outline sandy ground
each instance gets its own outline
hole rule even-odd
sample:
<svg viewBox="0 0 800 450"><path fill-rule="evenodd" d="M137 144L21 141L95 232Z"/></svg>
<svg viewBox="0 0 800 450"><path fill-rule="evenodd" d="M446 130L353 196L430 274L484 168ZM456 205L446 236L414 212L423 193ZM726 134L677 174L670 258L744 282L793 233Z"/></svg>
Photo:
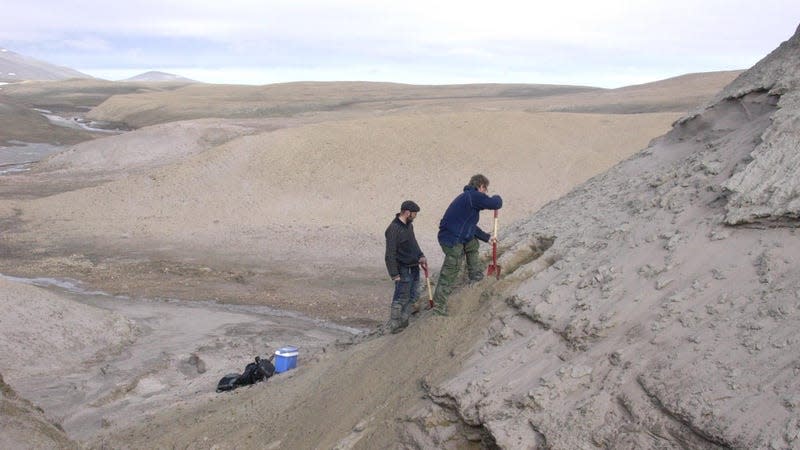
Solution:
<svg viewBox="0 0 800 450"><path fill-rule="evenodd" d="M89 142L45 162L58 170L54 175L37 172L15 176L15 183L32 182L25 187L28 196L45 177L97 184L97 176L116 177L121 160L132 166L126 177L84 188L3 205L15 242L28 243L7 250L14 258L5 272L28 276L52 272L86 281L108 292L189 298L205 289L205 298L237 303L267 304L359 325L383 320L382 299L387 288L383 273L383 231L404 199L412 198L423 207L416 223L418 238L435 267L442 257L435 240L438 217L473 173L482 172L495 180L490 189L503 195L509 206L503 210L503 222L520 218L644 145L677 117L673 114L609 115L558 113L488 112L405 115L311 124L255 133L252 127L225 125L246 134L218 146L198 144L203 133L223 137L220 125L174 123ZM103 172L83 161L96 153L102 141L109 156L131 144L148 150L131 157L122 152ZM171 132L189 144L162 145ZM173 164L161 156L166 150L173 150ZM525 184L516 182L531 173L538 174ZM188 127L203 128L202 134L188 134ZM81 171L63 169L66 160Z"/></svg>
<svg viewBox="0 0 800 450"><path fill-rule="evenodd" d="M5 379L22 397L31 398L73 439L84 440L116 425L143 421L146 416L177 403L206 402L215 397L216 382L226 373L239 372L257 355L267 358L280 347L291 345L302 348L302 362L306 364L318 358L325 348L337 339L346 339L359 331L265 307L238 306L168 300L132 299L83 290L80 285L64 280L3 278L3 302L13 314L3 317L2 364ZM25 302L24 308L13 302Z"/></svg>
<svg viewBox="0 0 800 450"><path fill-rule="evenodd" d="M644 147L678 118L674 98L695 98L720 87L721 77L710 77L696 93L671 82L673 97L665 96L662 84L650 98L647 89L604 99L566 91L560 109L592 112L547 112L541 94L507 95L446 92L433 99L417 99L391 92L347 105L340 97L331 99L339 108L291 110L288 117L206 119L167 123L84 142L25 171L0 176L0 273L21 278L76 279L86 290L107 292L101 297L4 282L15 302L29 295L80 306L47 336L61 347L97 335L103 339L79 344L94 357L75 354L71 370L58 381L32 376L11 358L0 366L6 382L23 396L44 407L50 419L61 423L70 437L97 445L112 441L124 447L167 446L210 448L386 447L398 437L384 432L400 416L423 427L430 420L451 424L450 436L487 437L479 425L460 425L453 414L423 401L475 351L471 343L485 335L485 317L490 279L464 293L464 304L453 309L459 317L447 325L425 314L409 341L362 334L355 346L346 345L348 329L322 327L318 320L371 330L386 318L390 285L383 266L383 231L401 202L409 197L423 206L415 229L435 268L442 258L434 239L439 215L472 174L483 171L492 181L491 190L505 197L500 227L526 217L579 184ZM306 368L229 396L216 396L207 390L223 373L240 370L248 359L289 341L303 347ZM58 337L72 320L94 327L112 317L122 328ZM43 329L53 314L43 307L37 317L14 319L20 330ZM649 113L613 115L620 103L646 105ZM137 121L161 123L161 112L150 117L129 98ZM102 111L125 109L117 99L93 112L99 120L112 119ZM288 104L308 86L288 86ZM297 313L275 319L263 307ZM8 349L22 335L3 334ZM218 423L244 423L232 430ZM239 104L222 114L238 114ZM442 443L449 433L437 431ZM387 397L386 385L397 388Z"/></svg>

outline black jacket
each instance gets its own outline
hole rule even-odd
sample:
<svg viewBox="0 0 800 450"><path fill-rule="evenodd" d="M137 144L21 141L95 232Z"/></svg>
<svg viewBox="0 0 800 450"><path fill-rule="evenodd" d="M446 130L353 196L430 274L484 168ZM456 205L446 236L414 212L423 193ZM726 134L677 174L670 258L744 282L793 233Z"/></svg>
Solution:
<svg viewBox="0 0 800 450"><path fill-rule="evenodd" d="M415 266L419 263L419 259L424 255L419 246L415 237L413 225L403 223L399 218L399 213L390 224L385 231L386 243L386 249L385 260L387 269L391 279L399 274L399 267Z"/></svg>

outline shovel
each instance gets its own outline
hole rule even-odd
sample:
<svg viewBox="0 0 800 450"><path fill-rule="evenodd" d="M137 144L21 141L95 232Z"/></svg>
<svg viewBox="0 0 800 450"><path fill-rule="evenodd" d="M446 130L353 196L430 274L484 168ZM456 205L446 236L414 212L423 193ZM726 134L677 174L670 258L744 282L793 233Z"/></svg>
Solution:
<svg viewBox="0 0 800 450"><path fill-rule="evenodd" d="M431 284L429 276L429 272L427 266L427 265L423 268L424 271L424 275L426 280L428 296L429 298L429 307L432 308L434 307L434 302L431 288Z"/></svg>
<svg viewBox="0 0 800 450"><path fill-rule="evenodd" d="M492 263L488 266L487 271L487 276L495 275L496 279L500 280L501 268L497 263L497 247L498 225L498 210L494 210L494 222L493 233L494 241L492 245Z"/></svg>

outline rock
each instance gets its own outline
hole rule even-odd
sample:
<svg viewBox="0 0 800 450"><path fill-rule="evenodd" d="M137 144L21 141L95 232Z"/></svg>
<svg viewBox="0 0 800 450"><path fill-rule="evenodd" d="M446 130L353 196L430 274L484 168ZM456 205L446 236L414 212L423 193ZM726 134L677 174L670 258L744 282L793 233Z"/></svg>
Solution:
<svg viewBox="0 0 800 450"><path fill-rule="evenodd" d="M785 431L784 438L787 442L791 444L797 441L800 437L800 422L796 417L791 419L787 422Z"/></svg>
<svg viewBox="0 0 800 450"><path fill-rule="evenodd" d="M800 93L796 90L800 82L800 74L796 69L800 64L800 35L796 34L720 93L720 96L739 98L751 92L768 91L779 108L771 117L771 126L763 135L763 139L751 154L752 160L734 175L722 186L732 193L726 207L725 222L732 225L765 222L777 225L791 224L796 227L800 220L800 179L797 175L800 171L800 154L797 150L797 143L800 139Z"/></svg>
<svg viewBox="0 0 800 450"><path fill-rule="evenodd" d="M671 278L667 279L656 280L655 289L657 290L661 290L668 286L669 285L675 280Z"/></svg>
<svg viewBox="0 0 800 450"><path fill-rule="evenodd" d="M358 423L354 426L353 431L359 433L364 431L369 421L368 419L364 419Z"/></svg>
<svg viewBox="0 0 800 450"><path fill-rule="evenodd" d="M709 234L709 239L712 241L717 241L726 239L731 236L730 235L730 231L725 229L720 229L722 230L712 230Z"/></svg>
<svg viewBox="0 0 800 450"><path fill-rule="evenodd" d="M680 233L676 232L675 234L668 238L667 242L663 246L665 250L670 251L674 251L677 246L680 242L682 238L682 236Z"/></svg>
<svg viewBox="0 0 800 450"><path fill-rule="evenodd" d="M592 374L593 370L591 367L585 366L573 366L571 370L570 376L575 379L585 377Z"/></svg>
<svg viewBox="0 0 800 450"><path fill-rule="evenodd" d="M800 403L800 396L796 395L792 395L783 398L783 403L784 407L785 407L792 410L796 409Z"/></svg>

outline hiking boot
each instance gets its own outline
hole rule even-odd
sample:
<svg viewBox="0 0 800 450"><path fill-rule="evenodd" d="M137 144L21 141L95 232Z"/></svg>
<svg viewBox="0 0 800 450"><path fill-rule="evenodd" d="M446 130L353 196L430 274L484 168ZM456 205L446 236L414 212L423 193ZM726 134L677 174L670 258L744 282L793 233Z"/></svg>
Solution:
<svg viewBox="0 0 800 450"><path fill-rule="evenodd" d="M391 333L394 334L398 333L404 330L409 324L409 317L408 313L401 310L400 316L395 323L397 324L391 329Z"/></svg>
<svg viewBox="0 0 800 450"><path fill-rule="evenodd" d="M401 330L401 306L398 304L393 304L390 308L390 319L387 325L391 333L395 333Z"/></svg>
<svg viewBox="0 0 800 450"><path fill-rule="evenodd" d="M446 310L438 307L434 307L433 309L433 313L438 316L448 316L448 314Z"/></svg>
<svg viewBox="0 0 800 450"><path fill-rule="evenodd" d="M469 279L468 283L470 287L471 286L483 280L484 276L483 270L479 272L476 272L469 274Z"/></svg>

